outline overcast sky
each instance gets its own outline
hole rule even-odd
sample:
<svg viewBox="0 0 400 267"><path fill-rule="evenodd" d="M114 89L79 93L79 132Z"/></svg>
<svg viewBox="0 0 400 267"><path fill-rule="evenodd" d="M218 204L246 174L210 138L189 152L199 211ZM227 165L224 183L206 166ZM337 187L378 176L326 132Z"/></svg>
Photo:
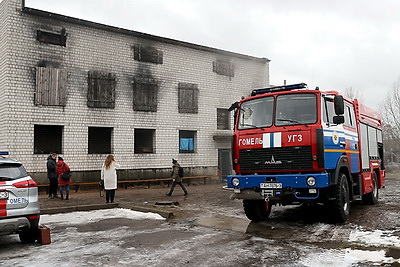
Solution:
<svg viewBox="0 0 400 267"><path fill-rule="evenodd" d="M26 6L118 27L244 54L259 57L270 58L270 84L281 85L285 79L288 84L306 82L311 89L318 85L321 90L336 90L344 93L346 89L351 87L361 95L364 103L376 109L382 104L388 92L400 76L400 0L382 0L378 1L366 0L285 0L155 0L70 0L66 1L42 0L25 0Z"/></svg>

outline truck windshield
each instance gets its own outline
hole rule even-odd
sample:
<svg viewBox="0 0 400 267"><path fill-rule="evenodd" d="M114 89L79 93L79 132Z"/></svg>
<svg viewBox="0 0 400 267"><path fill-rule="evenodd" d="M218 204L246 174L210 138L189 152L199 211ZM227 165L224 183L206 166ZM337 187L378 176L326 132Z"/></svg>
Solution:
<svg viewBox="0 0 400 267"><path fill-rule="evenodd" d="M316 94L294 94L280 95L277 97L276 110L276 119L275 126L282 126L302 124L309 124L316 123L317 119L317 103Z"/></svg>
<svg viewBox="0 0 400 267"><path fill-rule="evenodd" d="M269 127L272 125L273 111L274 99L271 95L270 97L266 97L244 102L241 106L240 111L239 123L238 128L240 130L245 129L258 128Z"/></svg>

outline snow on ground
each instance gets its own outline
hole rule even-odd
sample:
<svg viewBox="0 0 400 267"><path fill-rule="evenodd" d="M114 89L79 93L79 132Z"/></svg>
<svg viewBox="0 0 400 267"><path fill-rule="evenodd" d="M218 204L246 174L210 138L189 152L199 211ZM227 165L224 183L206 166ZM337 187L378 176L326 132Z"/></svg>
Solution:
<svg viewBox="0 0 400 267"><path fill-rule="evenodd" d="M343 267L354 266L354 264L361 263L380 264L387 263L391 263L395 260L390 257L385 257L385 250L373 251L367 251L355 249L342 249L338 250L335 249L331 250L326 250L315 252L310 253L307 257L300 259L299 264L310 267L332 266L339 267Z"/></svg>
<svg viewBox="0 0 400 267"><path fill-rule="evenodd" d="M399 260L385 255L388 247L400 247L400 239L396 231L380 230L366 230L359 226L351 225L349 230L344 232L343 227L320 223L313 225L313 231L319 236L323 236L325 232L336 232L343 238L337 239L335 233L332 233L333 241L343 242L343 248L329 248L316 244L302 244L296 240L277 241L269 238L253 236L242 229L208 228L198 227L182 224L168 224L159 214L138 212L127 209L113 209L77 212L41 216L41 224L45 224L52 229L52 243L48 245L28 245L18 252L12 254L8 252L21 247L16 236L7 244L8 248L0 249L0 266L96 266L100 265L107 266L123 265L128 266L139 266L143 264L150 266L177 265L218 266L234 265L258 262L262 266L268 266L272 263L277 266L328 266L343 267L354 266L361 263L367 265L376 265L389 264ZM135 220L134 224L147 223L149 227L132 228L125 224L115 225L105 228L96 228L96 224L104 219L124 219ZM83 226L91 224L95 226L87 228ZM176 238L179 232L181 237ZM175 239L170 238L175 235Z"/></svg>
<svg viewBox="0 0 400 267"><path fill-rule="evenodd" d="M358 243L358 244L374 246L392 246L399 247L400 249L400 238L394 234L394 231L384 230L386 231L379 230L369 231L363 230L360 226L359 228L351 232L349 238L349 242Z"/></svg>
<svg viewBox="0 0 400 267"><path fill-rule="evenodd" d="M77 224L97 222L106 218L123 218L140 220L149 219L160 220L164 220L164 218L158 214L152 213L145 213L131 210L127 209L115 208L117 209L108 209L89 211L84 211L68 213L61 214L45 215L41 215L40 220L41 224L55 223L59 224L68 225L68 224L73 225Z"/></svg>

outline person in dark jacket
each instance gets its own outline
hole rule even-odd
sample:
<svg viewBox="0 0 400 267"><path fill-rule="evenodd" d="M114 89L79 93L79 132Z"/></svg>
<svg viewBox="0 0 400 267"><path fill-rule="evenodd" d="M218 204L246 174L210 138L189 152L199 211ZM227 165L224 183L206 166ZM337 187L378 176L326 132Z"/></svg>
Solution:
<svg viewBox="0 0 400 267"><path fill-rule="evenodd" d="M184 193L184 197L188 195L188 191L187 190L182 183L182 178L179 173L179 169L181 168L180 164L174 159L172 159L172 167L171 176L173 179L173 181L171 187L169 191L166 195L169 196L171 196L173 192L176 185L179 185L182 189Z"/></svg>
<svg viewBox="0 0 400 267"><path fill-rule="evenodd" d="M61 199L64 199L64 189L65 187L66 196L65 200L69 200L70 184L72 181L70 177L68 180L63 179L62 177L64 173L69 172L70 172L70 167L64 162L63 158L59 156L58 159L56 168L56 172L58 176L58 182L60 190L60 195Z"/></svg>
<svg viewBox="0 0 400 267"><path fill-rule="evenodd" d="M53 153L49 155L49 156L47 159L47 174L49 181L50 185L49 190L49 198L51 199L58 198L57 194L58 188L58 178L56 172L56 162L57 154Z"/></svg>

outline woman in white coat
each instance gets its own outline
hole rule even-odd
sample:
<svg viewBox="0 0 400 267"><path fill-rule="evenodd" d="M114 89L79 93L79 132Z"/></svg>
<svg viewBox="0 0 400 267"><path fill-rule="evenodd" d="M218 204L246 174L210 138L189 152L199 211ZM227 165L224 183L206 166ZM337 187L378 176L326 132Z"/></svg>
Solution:
<svg viewBox="0 0 400 267"><path fill-rule="evenodd" d="M101 171L101 180L103 180L104 184L104 188L106 192L106 203L113 203L114 201L115 195L115 191L117 188L117 178L116 169L120 168L120 166L115 160L113 155L109 154L106 158L103 164Z"/></svg>

